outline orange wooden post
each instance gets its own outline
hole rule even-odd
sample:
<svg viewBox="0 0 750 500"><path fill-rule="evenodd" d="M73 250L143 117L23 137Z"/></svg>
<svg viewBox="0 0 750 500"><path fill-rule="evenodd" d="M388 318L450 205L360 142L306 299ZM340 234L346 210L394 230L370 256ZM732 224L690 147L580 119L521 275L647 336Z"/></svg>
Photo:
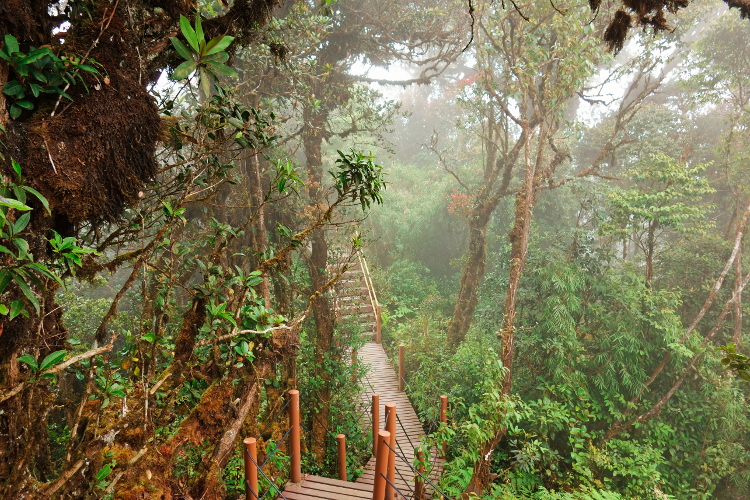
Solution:
<svg viewBox="0 0 750 500"><path fill-rule="evenodd" d="M386 487L386 500L390 500L393 499L396 493L395 489L390 485L395 483L395 462L396 436L397 423L396 404L391 402L385 404L386 428L390 435L390 441L389 443L391 452L389 456L388 463L387 477L390 482Z"/></svg>
<svg viewBox="0 0 750 500"><path fill-rule="evenodd" d="M338 434L336 438L337 442L337 449L338 453L337 455L338 463L339 479L346 482L348 478L347 471L346 446L346 438L344 434Z"/></svg>
<svg viewBox="0 0 750 500"><path fill-rule="evenodd" d="M398 356L399 364L398 368L399 386L399 391L403 393L405 384L404 377L404 365L405 345L401 344L398 349Z"/></svg>
<svg viewBox="0 0 750 500"><path fill-rule="evenodd" d="M390 433L386 431L379 431L377 441L381 444L378 446L379 452L376 456L375 475L373 486L373 491L372 500L384 500L387 485L386 476L389 458L392 454L390 449L386 445L390 440Z"/></svg>
<svg viewBox="0 0 750 500"><path fill-rule="evenodd" d="M415 476L414 500L422 500L424 493L424 481L419 474L423 474L424 474L425 470L424 463L424 454L422 450L416 451L417 460L419 461L418 472L420 473L416 475Z"/></svg>
<svg viewBox="0 0 750 500"><path fill-rule="evenodd" d="M289 393L291 400L289 407L290 421L291 430L290 435L291 469L290 478L292 483L297 483L301 482L301 456L300 433L300 415L299 390L290 390Z"/></svg>
<svg viewBox="0 0 750 500"><path fill-rule="evenodd" d="M382 333L382 327L381 306L377 304L375 314L376 312L376 343L380 344L382 341L381 335Z"/></svg>
<svg viewBox="0 0 750 500"><path fill-rule="evenodd" d="M373 455L377 457L378 440L379 424L379 394L372 394L372 416L373 452L372 450Z"/></svg>
<svg viewBox="0 0 750 500"><path fill-rule="evenodd" d="M440 410L440 423L447 423L447 411L448 399L447 395L441 395L440 398L441 405ZM446 458L447 454L447 441L443 440L442 446L443 458Z"/></svg>
<svg viewBox="0 0 750 500"><path fill-rule="evenodd" d="M248 437L243 440L244 450L244 457L245 484L246 500L258 500L258 478L257 459L256 438Z"/></svg>

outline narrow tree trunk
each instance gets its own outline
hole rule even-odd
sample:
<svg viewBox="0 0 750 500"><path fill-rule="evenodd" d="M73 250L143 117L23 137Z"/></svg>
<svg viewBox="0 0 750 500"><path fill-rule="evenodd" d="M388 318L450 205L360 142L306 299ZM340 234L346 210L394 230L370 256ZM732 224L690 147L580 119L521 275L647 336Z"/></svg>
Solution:
<svg viewBox="0 0 750 500"><path fill-rule="evenodd" d="M505 370L501 391L502 395L506 396L510 394L512 387L513 361L515 333L515 321L517 305L517 294L527 258L533 206L536 198L536 175L537 167L542 160L543 148L538 151L536 161L532 162L530 156L530 133L527 132L525 142L525 171L524 184L516 194L515 215L514 225L509 234L511 245L511 255L509 280L505 303L505 311L502 329L498 334L501 340L501 359ZM479 462L475 465L471 480L464 493L465 495L474 493L481 496L495 477L490 471L491 458L495 448L508 430L502 426L492 439L483 445ZM538 144L543 145L545 134L543 130Z"/></svg>
<svg viewBox="0 0 750 500"><path fill-rule="evenodd" d="M319 295L312 303L312 308L316 329L315 362L315 379L318 384L317 399L317 414L313 420L313 451L318 461L322 462L326 454L327 430L330 424L331 376L326 367L329 361L334 332L334 314L333 305L328 295L324 293ZM308 169L309 186L308 191L311 203L322 207L325 203L322 185L323 180L322 151L323 132L325 125L325 115L306 110L305 115L307 130L304 136L304 145ZM315 230L311 238L311 249L308 264L313 289L318 290L323 288L327 281L328 247L324 227Z"/></svg>
<svg viewBox="0 0 750 500"><path fill-rule="evenodd" d="M650 289L653 276L653 263L655 247L655 232L657 228L657 222L653 220L649 225L647 237L646 260L646 273L645 278L646 284Z"/></svg>
<svg viewBox="0 0 750 500"><path fill-rule="evenodd" d="M486 231L491 214L495 207L485 204L479 206L472 210L469 221L469 243L466 255L467 256L462 275L457 300L451 320L448 326L447 337L450 348L455 350L464 339L469 329L478 300L478 290L485 272L486 262Z"/></svg>
<svg viewBox="0 0 750 500"><path fill-rule="evenodd" d="M252 247L256 255L256 259L259 264L263 259L263 255L268 246L268 241L265 224L265 204L262 178L260 164L257 154L249 158L247 162L248 172L247 170L252 211L258 211L251 229L252 237ZM265 307L271 307L271 300L268 273L263 273L263 280L258 287L261 295L264 299Z"/></svg>
<svg viewBox="0 0 750 500"><path fill-rule="evenodd" d="M741 246L735 261L735 283L734 292L736 296L736 300L734 304L733 342L738 349L742 340L742 324L743 320L742 305L742 288L741 290L743 276L742 273L742 252Z"/></svg>

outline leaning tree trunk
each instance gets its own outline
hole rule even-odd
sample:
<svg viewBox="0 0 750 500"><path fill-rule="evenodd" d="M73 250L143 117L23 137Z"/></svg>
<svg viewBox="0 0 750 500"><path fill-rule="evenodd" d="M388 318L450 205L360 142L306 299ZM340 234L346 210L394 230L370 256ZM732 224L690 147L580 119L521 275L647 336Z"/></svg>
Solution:
<svg viewBox="0 0 750 500"><path fill-rule="evenodd" d="M735 286L734 291L737 297L734 306L733 344L734 342L736 348L739 348L742 340L742 325L743 321L742 304L742 291L741 286L743 274L742 267L742 259L741 246L735 261Z"/></svg>
<svg viewBox="0 0 750 500"><path fill-rule="evenodd" d="M469 329L478 300L478 290L485 273L486 261L486 231L491 214L494 210L496 203L491 205L486 202L477 206L470 212L469 225L469 243L466 255L467 256L462 275L457 299L453 314L448 326L447 337L450 349L456 349L464 339Z"/></svg>
<svg viewBox="0 0 750 500"><path fill-rule="evenodd" d="M524 184L516 194L514 225L509 234L511 245L510 274L506 297L502 330L498 332L502 345L501 358L505 371L501 391L502 396L510 395L512 383L516 312L517 306L517 294L527 258L533 206L536 198L536 170L542 159L541 147L535 162L530 160L530 134L526 133L525 150L525 171ZM481 496L495 477L490 471L491 458L494 450L506 433L506 427L501 426L493 438L483 445L479 462L475 464L471 480L464 492L465 496L474 493ZM544 133L538 143L543 144Z"/></svg>

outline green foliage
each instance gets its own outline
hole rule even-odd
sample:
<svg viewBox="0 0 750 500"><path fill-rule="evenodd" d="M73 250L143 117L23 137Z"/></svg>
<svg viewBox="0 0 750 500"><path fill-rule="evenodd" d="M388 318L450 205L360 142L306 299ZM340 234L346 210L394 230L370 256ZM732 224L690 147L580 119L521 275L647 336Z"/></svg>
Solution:
<svg viewBox="0 0 750 500"><path fill-rule="evenodd" d="M32 207L28 206L29 195L39 203L49 212L48 202L37 190L22 184L21 166L14 160L10 160L17 177L17 182L8 180L0 184L0 252L5 254L5 261L0 272L0 297L17 287L25 300L18 298L13 299L9 306L0 302L0 314L7 315L12 319L20 314L28 316L27 305L31 305L37 314L40 312L40 304L34 289L42 290L46 289L45 280L51 280L58 285L63 285L58 273L53 272L56 266L72 272L75 266L81 266L80 256L94 251L77 246L73 237L63 240L57 234L49 242L59 257L48 265L38 261L31 251L31 245L36 243L35 234L30 225Z"/></svg>
<svg viewBox="0 0 750 500"><path fill-rule="evenodd" d="M77 80L88 91L86 84L81 72L88 73L95 76L100 76L100 71L96 68L102 66L92 59L85 60L80 55L70 54L59 57L50 47L44 46L39 48L31 47L28 53L21 52L17 39L10 34L6 34L4 40L4 46L0 51L0 58L5 60L10 66L16 79L9 79L2 89L3 93L12 99L9 111L11 118L15 119L19 118L24 109L33 110L35 106L33 99L37 99L43 94L54 94L73 100L63 89L69 85L75 85Z"/></svg>
<svg viewBox="0 0 750 500"><path fill-rule="evenodd" d="M704 196L714 192L706 178L702 176L709 164L700 164L692 167L682 164L663 154L651 154L649 159L630 169L626 175L637 185L629 190L613 190L610 194L609 201L611 212L611 221L602 226L603 234L631 231L642 232L652 226L671 229L679 233L704 231L711 226L704 218L711 206L701 203Z"/></svg>
<svg viewBox="0 0 750 500"><path fill-rule="evenodd" d="M736 347L734 343L728 343L727 345L717 348L717 351L721 351L725 354L721 361L722 365L727 369L733 371L743 380L750 383L750 358L736 351Z"/></svg>
<svg viewBox="0 0 750 500"><path fill-rule="evenodd" d="M381 166L373 163L374 156L362 154L351 148L351 153L347 154L337 150L339 157L336 161L337 171L329 172L334 180L336 189L341 197L350 196L352 201L358 200L363 211L370 206L372 202L383 204L382 192L386 187Z"/></svg>
<svg viewBox="0 0 750 500"><path fill-rule="evenodd" d="M185 61L176 67L170 78L177 81L189 78L197 69L199 73L200 85L205 96L210 96L210 78L218 81L218 75L237 79L237 73L231 68L225 64L230 57L225 50L235 38L224 35L217 36L206 42L201 23L201 17L198 13L194 28L185 16L180 15L180 27L183 36L188 43L188 47L175 37L170 37L170 41L177 52Z"/></svg>

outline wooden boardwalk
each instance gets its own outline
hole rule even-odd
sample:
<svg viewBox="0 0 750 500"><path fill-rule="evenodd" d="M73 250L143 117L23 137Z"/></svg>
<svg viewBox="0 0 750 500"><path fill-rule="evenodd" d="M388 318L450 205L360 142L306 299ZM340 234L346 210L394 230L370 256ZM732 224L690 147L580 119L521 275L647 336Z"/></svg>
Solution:
<svg viewBox="0 0 750 500"><path fill-rule="evenodd" d="M371 405L371 396L375 393L379 394L380 406L379 410L381 429L384 422L384 407L386 403L395 403L399 422L396 430L397 452L412 464L414 459L414 446L420 446L420 436L424 435L424 431L418 418L405 393L398 390L398 378L390 364L381 344L369 342L357 353L362 362L370 367L362 394L363 406L369 409ZM371 458L366 465L363 475L354 482L350 482L304 474L300 484L288 483L283 492L284 496L289 500L351 500L360 500L371 499L374 479L375 456ZM396 464L395 484L408 500L412 497L414 486L414 473L409 466L397 457ZM436 482L442 470L443 459L438 458L430 476L431 482ZM433 489L426 485L425 498L430 498ZM369 418L363 417L363 425L369 425Z"/></svg>

